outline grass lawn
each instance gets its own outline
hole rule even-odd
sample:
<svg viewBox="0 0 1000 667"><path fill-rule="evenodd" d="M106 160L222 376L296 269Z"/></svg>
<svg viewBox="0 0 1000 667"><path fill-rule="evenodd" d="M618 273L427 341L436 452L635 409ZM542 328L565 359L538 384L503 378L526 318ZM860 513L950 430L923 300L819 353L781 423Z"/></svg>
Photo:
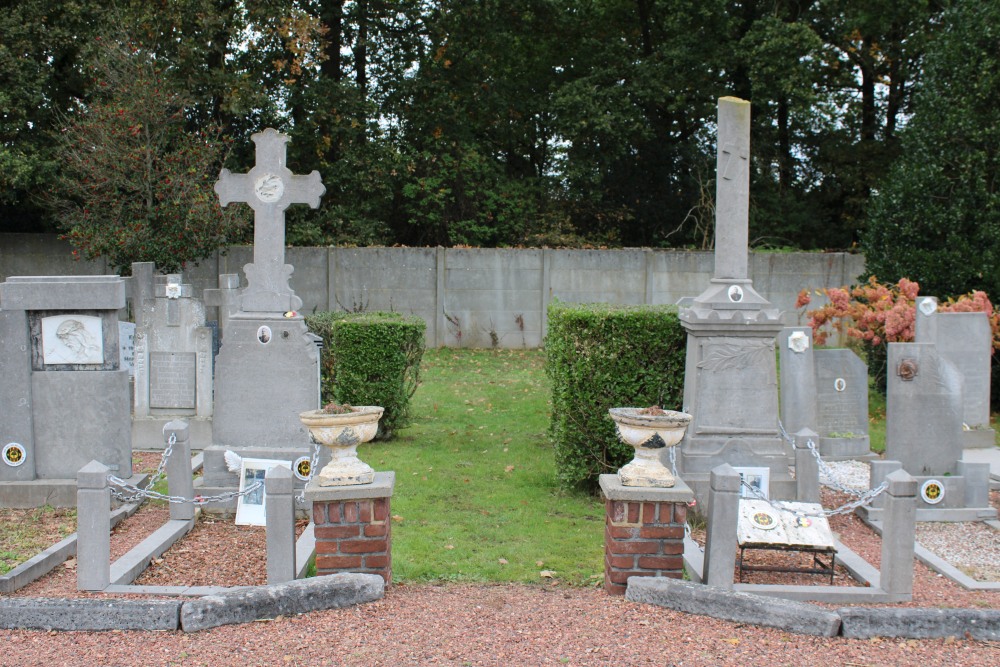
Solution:
<svg viewBox="0 0 1000 667"><path fill-rule="evenodd" d="M537 350L426 350L422 366L422 383L412 400L413 423L389 442L359 446L359 456L378 470L394 470L397 482L392 500L393 529L393 573L395 581L558 581L574 585L596 584L603 575L603 505L598 498L561 492L557 486L552 448L548 436L550 389L544 371L544 352Z"/></svg>
<svg viewBox="0 0 1000 667"><path fill-rule="evenodd" d="M5 574L15 567L73 533L76 529L76 509L59 509L46 506L33 509L0 509L0 574Z"/></svg>

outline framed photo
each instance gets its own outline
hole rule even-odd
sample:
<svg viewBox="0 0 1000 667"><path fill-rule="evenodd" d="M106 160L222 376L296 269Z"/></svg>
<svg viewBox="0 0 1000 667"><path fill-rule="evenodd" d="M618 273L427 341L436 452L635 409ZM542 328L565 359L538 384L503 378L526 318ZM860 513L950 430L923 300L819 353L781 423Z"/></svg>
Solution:
<svg viewBox="0 0 1000 667"><path fill-rule="evenodd" d="M239 489L241 493L252 487L255 482L260 481L261 485L253 491L238 497L235 525L247 525L262 526L266 525L266 495L263 483L268 470L279 465L291 468L291 463L287 461L264 459L243 458L241 462Z"/></svg>
<svg viewBox="0 0 1000 667"><path fill-rule="evenodd" d="M765 499L769 499L769 483L770 469L767 467L734 467L734 469L740 476L742 481L760 493ZM741 498L755 498L751 491L741 484L740 495Z"/></svg>

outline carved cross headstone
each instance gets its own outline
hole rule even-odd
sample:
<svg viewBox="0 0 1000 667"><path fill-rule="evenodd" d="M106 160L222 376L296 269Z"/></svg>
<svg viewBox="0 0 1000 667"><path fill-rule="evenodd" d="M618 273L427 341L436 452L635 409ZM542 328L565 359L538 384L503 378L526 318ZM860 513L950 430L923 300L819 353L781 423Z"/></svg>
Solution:
<svg viewBox="0 0 1000 667"><path fill-rule="evenodd" d="M750 142L750 103L734 97L722 97L718 105L718 140L716 193L715 268L714 279L747 279L748 273L749 154Z"/></svg>
<svg viewBox="0 0 1000 667"><path fill-rule="evenodd" d="M234 174L224 168L214 188L223 207L232 202L246 202L254 211L254 261L244 267L249 285L242 294L241 309L245 312L282 312L298 310L302 302L287 283L294 268L284 263L285 233L284 211L290 204L305 203L316 209L325 190L318 172L314 170L308 176L294 175L286 166L286 145L290 137L270 128L251 137L256 147L256 165L248 174Z"/></svg>

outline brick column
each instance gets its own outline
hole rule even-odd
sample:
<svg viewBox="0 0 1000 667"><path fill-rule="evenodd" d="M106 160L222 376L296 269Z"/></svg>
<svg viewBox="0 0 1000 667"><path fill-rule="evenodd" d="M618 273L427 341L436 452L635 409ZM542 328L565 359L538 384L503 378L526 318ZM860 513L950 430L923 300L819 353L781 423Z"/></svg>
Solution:
<svg viewBox="0 0 1000 667"><path fill-rule="evenodd" d="M371 484L322 487L315 480L307 485L305 492L306 502L311 504L315 529L317 576L345 572L380 574L388 586L391 582L391 525L390 502L394 487L395 472L376 472L374 480Z"/></svg>
<svg viewBox="0 0 1000 667"><path fill-rule="evenodd" d="M629 576L665 576L675 578L683 578L684 525L689 502L695 498L692 490L682 480L677 479L674 488L624 487L616 474L600 475L600 484L606 503L605 554L605 569L604 588L611 595L624 595Z"/></svg>

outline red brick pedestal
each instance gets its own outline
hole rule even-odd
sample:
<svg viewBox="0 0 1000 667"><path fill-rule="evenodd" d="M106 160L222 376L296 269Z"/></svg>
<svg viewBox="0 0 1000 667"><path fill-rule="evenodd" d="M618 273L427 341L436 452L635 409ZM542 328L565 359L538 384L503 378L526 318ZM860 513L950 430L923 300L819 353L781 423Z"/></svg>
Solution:
<svg viewBox="0 0 1000 667"><path fill-rule="evenodd" d="M680 478L672 488L628 487L622 485L617 475L600 475L600 484L606 504L605 555L604 589L611 595L624 595L629 576L664 576L676 578L683 578L683 541L688 503L695 498L690 488Z"/></svg>
<svg viewBox="0 0 1000 667"><path fill-rule="evenodd" d="M306 486L305 499L311 504L315 529L317 575L351 572L379 574L384 578L387 586L391 583L391 523L390 502L394 487L394 472L377 472L372 484L345 486L321 487L313 482Z"/></svg>

